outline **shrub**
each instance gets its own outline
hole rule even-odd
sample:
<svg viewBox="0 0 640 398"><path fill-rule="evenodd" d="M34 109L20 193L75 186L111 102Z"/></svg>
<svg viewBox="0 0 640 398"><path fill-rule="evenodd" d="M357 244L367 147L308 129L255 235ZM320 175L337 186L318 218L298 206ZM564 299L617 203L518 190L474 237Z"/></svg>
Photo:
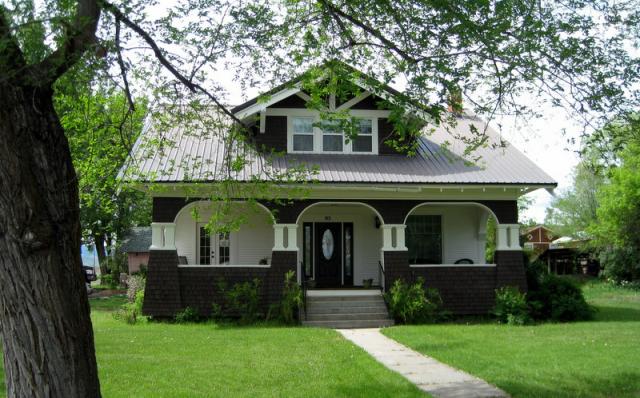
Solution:
<svg viewBox="0 0 640 398"><path fill-rule="evenodd" d="M175 314L174 319L175 323L187 323L196 322L200 320L200 316L197 310L189 306Z"/></svg>
<svg viewBox="0 0 640 398"><path fill-rule="evenodd" d="M529 310L526 298L526 294L519 291L517 287L507 286L497 289L496 290L496 301L493 313L497 318L499 322L514 325L523 325L530 322Z"/></svg>
<svg viewBox="0 0 640 398"><path fill-rule="evenodd" d="M259 292L261 283L259 279L254 278L252 282L237 283L226 293L226 298L231 311L239 316L239 322L242 324L249 324L254 322L260 317L259 308Z"/></svg>
<svg viewBox="0 0 640 398"><path fill-rule="evenodd" d="M302 302L302 292L300 287L295 279L295 272L291 270L285 274L284 287L283 286L282 300L280 304L280 312L281 320L286 324L292 324L296 323L296 314Z"/></svg>
<svg viewBox="0 0 640 398"><path fill-rule="evenodd" d="M119 273L117 278L114 279L114 277L112 273L108 273L110 274L102 274L100 277L100 285L103 286L111 288L109 289L114 289L118 287L119 282L118 278L119 278Z"/></svg>
<svg viewBox="0 0 640 398"><path fill-rule="evenodd" d="M544 277L548 274L548 270L547 265L543 262L537 259L532 262L530 261L528 256L524 254L524 262L527 284L529 291L538 290L541 283Z"/></svg>
<svg viewBox="0 0 640 398"><path fill-rule="evenodd" d="M113 316L114 320L123 321L128 324L133 324L137 323L138 318L138 314L132 303L128 303L124 305L118 311L114 312Z"/></svg>
<svg viewBox="0 0 640 398"><path fill-rule="evenodd" d="M144 291L146 283L146 279L139 275L131 275L128 279L127 297L129 302L135 302L138 292Z"/></svg>
<svg viewBox="0 0 640 398"><path fill-rule="evenodd" d="M437 289L425 289L423 278L418 278L416 282L410 285L399 279L396 280L390 290L385 294L385 298L388 304L390 313L398 323L410 324L434 322L443 317L442 305L442 301Z"/></svg>
<svg viewBox="0 0 640 398"><path fill-rule="evenodd" d="M125 322L129 324L135 324L142 316L142 308L144 300L144 290L142 289L137 291L134 298L127 303L123 305L120 309L113 314L114 319Z"/></svg>
<svg viewBox="0 0 640 398"><path fill-rule="evenodd" d="M132 273L132 275L138 275L145 279L146 280L148 272L148 268L147 265L143 264L141 264L138 271Z"/></svg>
<svg viewBox="0 0 640 398"><path fill-rule="evenodd" d="M592 319L593 314L593 310L587 303L580 288L567 278L561 278L550 274L543 277L538 290L529 290L528 299L529 310L532 317L537 320L550 320L563 322L568 321Z"/></svg>
<svg viewBox="0 0 640 398"><path fill-rule="evenodd" d="M600 254L600 263L603 270L602 274L607 279L619 284L623 282L630 282L636 280L640 280L640 261L636 251L631 248L613 248L613 247L602 251Z"/></svg>

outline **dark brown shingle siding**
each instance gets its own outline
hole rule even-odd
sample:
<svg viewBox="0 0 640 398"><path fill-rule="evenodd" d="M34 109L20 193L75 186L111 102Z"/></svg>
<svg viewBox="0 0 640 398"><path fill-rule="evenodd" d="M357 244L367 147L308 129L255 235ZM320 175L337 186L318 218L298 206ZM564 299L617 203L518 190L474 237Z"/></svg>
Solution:
<svg viewBox="0 0 640 398"><path fill-rule="evenodd" d="M266 116L265 133L255 133L253 140L259 150L265 149L269 151L273 150L278 151L287 151L287 116Z"/></svg>

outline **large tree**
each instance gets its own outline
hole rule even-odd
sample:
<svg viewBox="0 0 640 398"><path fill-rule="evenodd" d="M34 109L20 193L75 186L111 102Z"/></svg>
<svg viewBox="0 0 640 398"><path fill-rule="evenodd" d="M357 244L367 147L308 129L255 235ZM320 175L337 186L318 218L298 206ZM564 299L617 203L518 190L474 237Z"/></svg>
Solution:
<svg viewBox="0 0 640 398"><path fill-rule="evenodd" d="M80 218L83 243L94 245L102 273L109 273L108 253L116 239L121 239L132 226L148 225L150 221L150 200L141 192L128 187L118 180L118 173L126 161L133 142L139 134L146 111L145 101L136 104L135 110L130 112L125 94L114 88L109 82L83 81L79 73L70 73L57 83L57 90L54 103L69 142L74 167L78 176L80 207Z"/></svg>
<svg viewBox="0 0 640 398"><path fill-rule="evenodd" d="M598 207L597 192L604 183L605 178L600 169L589 159L585 159L574 168L572 186L556 195L547 211L545 222L556 234L581 238L588 237L590 228L598 221L596 212Z"/></svg>
<svg viewBox="0 0 640 398"><path fill-rule="evenodd" d="M132 110L135 88L170 102L186 100L189 105L217 107L219 113L239 122L223 104L216 76L217 68L233 69L244 84L288 79L294 71L331 59L345 60L386 83L400 77L406 81L406 102L425 104L418 107L436 123L442 120L447 102L463 95L476 111L492 116L499 113L520 114L536 110L525 97L539 95L570 109L590 123L598 116L636 106L638 98L630 93L638 81L638 60L626 51L637 38L637 9L632 2L568 1L563 3L519 0L472 2L309 0L257 1L239 2L190 0L171 6L143 0L113 4L103 0L81 0L62 2L3 1L0 5L0 224L0 322L8 396L96 397L100 394L89 311L80 265L80 237L78 181L71 159L69 145L53 101L55 83L66 72L92 54L105 57L101 73L118 75ZM307 88L316 99L323 94L313 86L320 76L306 80ZM485 145L484 131L479 131L470 146ZM398 117L398 128L412 120ZM375 85L365 75L354 76ZM233 160L229 170L243 163ZM145 84L129 84L130 78Z"/></svg>

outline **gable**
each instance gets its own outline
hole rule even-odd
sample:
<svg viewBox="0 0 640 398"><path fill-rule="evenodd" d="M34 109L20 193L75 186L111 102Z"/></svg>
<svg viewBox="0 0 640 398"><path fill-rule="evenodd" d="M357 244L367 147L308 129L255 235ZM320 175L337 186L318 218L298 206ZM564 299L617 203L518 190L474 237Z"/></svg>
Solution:
<svg viewBox="0 0 640 398"><path fill-rule="evenodd" d="M313 150L307 151L296 151L293 147L292 118L314 118L315 122L319 122L319 111L308 109L307 104L309 97L303 90L298 92L289 92L287 97L281 98L276 102L264 107L259 114L247 119L247 126L250 133L249 142L253 144L255 148L262 152L301 152L324 153L329 152L316 146L323 144L314 144ZM387 141L395 138L395 132L393 124L389 121L388 117L390 110L384 108L389 104L386 100L374 94L365 91L353 94L335 98L335 104L330 103L332 99L327 98L326 106L341 110L347 110L355 117L370 121L372 129L370 152L358 152L355 154L382 154L386 155L399 154ZM344 141L341 153L354 153L353 144L344 136ZM315 131L313 140L318 141L322 140L321 133Z"/></svg>

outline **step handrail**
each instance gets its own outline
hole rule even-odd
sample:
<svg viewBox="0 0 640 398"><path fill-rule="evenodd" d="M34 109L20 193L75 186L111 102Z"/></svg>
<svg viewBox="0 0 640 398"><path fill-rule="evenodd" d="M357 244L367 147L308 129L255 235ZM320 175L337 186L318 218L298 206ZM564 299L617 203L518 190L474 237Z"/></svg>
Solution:
<svg viewBox="0 0 640 398"><path fill-rule="evenodd" d="M384 268L382 264L382 261L378 261L379 269L379 279L380 289L383 294L385 292L384 288L386 277Z"/></svg>

